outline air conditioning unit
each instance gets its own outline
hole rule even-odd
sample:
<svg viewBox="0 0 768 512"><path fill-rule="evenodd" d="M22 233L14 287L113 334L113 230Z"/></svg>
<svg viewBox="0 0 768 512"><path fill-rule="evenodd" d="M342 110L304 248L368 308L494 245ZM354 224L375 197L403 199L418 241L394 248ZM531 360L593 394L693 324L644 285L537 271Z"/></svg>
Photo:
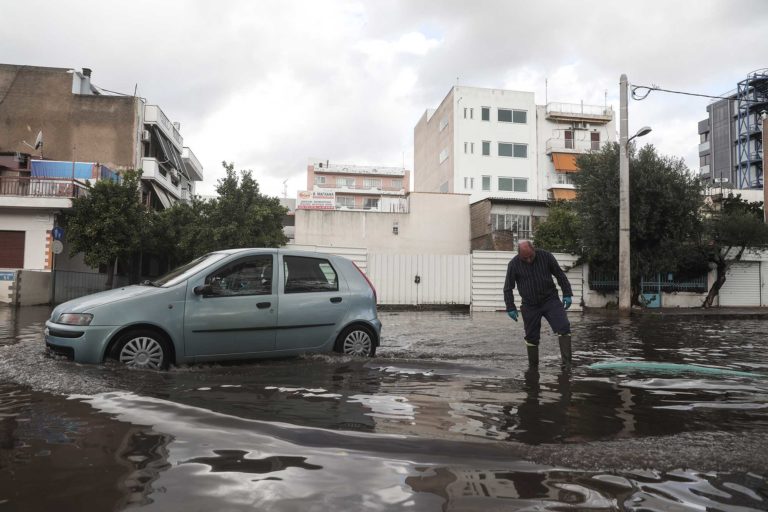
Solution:
<svg viewBox="0 0 768 512"><path fill-rule="evenodd" d="M141 141L144 142L149 142L151 138L151 135L149 130L142 130L141 135Z"/></svg>

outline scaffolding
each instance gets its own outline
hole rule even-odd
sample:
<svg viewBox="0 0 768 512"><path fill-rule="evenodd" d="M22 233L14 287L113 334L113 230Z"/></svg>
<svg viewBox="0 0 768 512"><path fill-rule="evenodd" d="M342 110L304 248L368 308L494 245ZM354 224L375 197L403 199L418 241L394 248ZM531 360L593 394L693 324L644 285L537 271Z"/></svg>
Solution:
<svg viewBox="0 0 768 512"><path fill-rule="evenodd" d="M762 128L759 121L762 112L768 112L768 68L750 72L746 79L739 82L736 97L738 113L737 124L737 159L736 164L738 187L742 189L757 188L763 188Z"/></svg>

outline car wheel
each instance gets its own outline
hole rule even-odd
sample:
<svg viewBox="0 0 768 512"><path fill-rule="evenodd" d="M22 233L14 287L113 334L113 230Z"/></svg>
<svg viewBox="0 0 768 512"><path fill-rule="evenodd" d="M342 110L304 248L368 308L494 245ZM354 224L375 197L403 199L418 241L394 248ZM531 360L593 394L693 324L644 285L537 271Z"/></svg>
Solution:
<svg viewBox="0 0 768 512"><path fill-rule="evenodd" d="M374 341L374 336L372 332L369 328L362 326L350 326L343 331L337 339L336 346L336 351L346 355L354 356L371 357L375 355L376 347Z"/></svg>
<svg viewBox="0 0 768 512"><path fill-rule="evenodd" d="M170 352L164 339L158 333L148 330L129 331L122 335L115 345L113 357L123 364L129 367L142 369L159 370L167 369L170 363Z"/></svg>

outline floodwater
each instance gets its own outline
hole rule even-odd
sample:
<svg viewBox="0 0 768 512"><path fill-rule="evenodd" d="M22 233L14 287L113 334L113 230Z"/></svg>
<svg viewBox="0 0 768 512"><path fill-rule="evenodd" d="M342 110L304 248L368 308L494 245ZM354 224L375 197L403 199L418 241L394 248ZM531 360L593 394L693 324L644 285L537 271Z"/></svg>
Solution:
<svg viewBox="0 0 768 512"><path fill-rule="evenodd" d="M575 366L569 371L560 368L556 339L544 326L540 371L528 373L521 326L502 313L465 314L437 312L382 313L383 343L376 358L366 360L327 355L231 364L192 365L163 372L132 371L111 363L98 366L81 365L46 355L41 333L49 308L0 309L0 511L122 510L131 507L160 511L257 510L284 511L371 510L460 511L527 510L661 511L708 510L731 511L768 510L768 387L767 320L672 317L620 318L572 313ZM650 369L594 370L589 364L622 360L697 365L758 374L751 376Z"/></svg>

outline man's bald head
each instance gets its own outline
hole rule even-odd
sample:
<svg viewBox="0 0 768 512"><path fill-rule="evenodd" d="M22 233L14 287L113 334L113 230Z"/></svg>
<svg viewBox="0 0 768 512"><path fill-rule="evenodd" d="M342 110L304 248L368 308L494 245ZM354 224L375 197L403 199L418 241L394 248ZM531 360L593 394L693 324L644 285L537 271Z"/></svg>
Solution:
<svg viewBox="0 0 768 512"><path fill-rule="evenodd" d="M524 262L528 263L532 263L535 257L535 250L532 243L527 240L523 240L518 243L518 255Z"/></svg>

